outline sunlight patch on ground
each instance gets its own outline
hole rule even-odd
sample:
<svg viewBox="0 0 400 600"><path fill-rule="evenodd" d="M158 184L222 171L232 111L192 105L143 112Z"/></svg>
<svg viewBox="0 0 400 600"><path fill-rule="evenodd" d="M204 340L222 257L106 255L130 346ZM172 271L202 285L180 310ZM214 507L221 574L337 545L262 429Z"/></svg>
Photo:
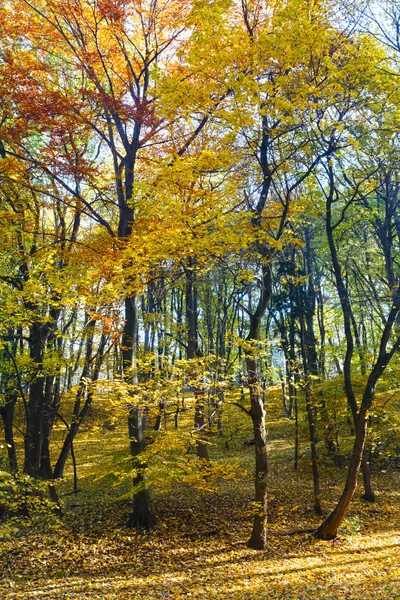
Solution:
<svg viewBox="0 0 400 600"><path fill-rule="evenodd" d="M400 599L400 567L399 563L400 531L394 531L377 537L357 536L328 543L315 541L308 536L302 536L286 559L284 549L289 550L287 539L275 537L271 543L272 547L282 543L278 558L273 558L273 548L263 552L251 551L241 544L194 543L191 548L177 546L165 549L165 555L153 553L150 542L149 555L142 554L140 558L149 560L148 565L133 561L117 565L114 573L101 574L102 565L107 571L107 564L99 564L94 555L88 557L83 566L84 574L29 582L18 581L10 586L3 596L5 600L28 600L32 598L61 599L75 598L124 599L166 598L176 600L180 598L199 598L204 600L223 598L249 599L256 598L265 599L316 598L336 600L341 597L355 599L383 598Z"/></svg>

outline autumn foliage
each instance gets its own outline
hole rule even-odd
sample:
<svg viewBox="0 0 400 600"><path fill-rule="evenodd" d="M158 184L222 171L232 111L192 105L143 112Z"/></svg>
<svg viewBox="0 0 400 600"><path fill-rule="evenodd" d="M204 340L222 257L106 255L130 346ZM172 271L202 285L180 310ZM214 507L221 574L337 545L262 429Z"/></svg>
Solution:
<svg viewBox="0 0 400 600"><path fill-rule="evenodd" d="M175 553L184 536L189 549L193 532L181 525L192 515L201 535L223 540L230 562L277 545L277 536L314 536L320 540L335 540L342 529L359 526L368 537L376 534L366 526L378 512L383 523L394 522L396 511L384 514L398 474L400 446L397 411L400 298L400 244L398 142L399 11L396 3L367 4L295 0L264 2L257 0L14 0L0 6L0 410L4 437L0 455L0 511L6 539L23 534L22 519L30 519L33 530L45 523L51 538L74 514L68 494L84 494L90 507L77 516L77 538L98 517L105 532L121 526L148 533L151 547L173 535L168 552ZM286 593L276 581L272 597L339 597L314 584ZM221 588L234 597L259 597L238 569L239 586ZM176 583L161 585L154 574L155 597L180 597ZM382 598L398 597L390 581L377 587ZM229 549L234 535L247 540L249 551ZM76 551L73 524L66 525L68 553ZM113 554L129 545L131 532L109 547ZM311 552L336 553L310 540L303 542ZM113 486L118 518L112 519L108 486ZM104 499L104 510L92 508L96 488ZM189 562L202 552L197 537ZM210 597L205 579L197 597ZM134 559L150 569L140 549ZM355 491L362 475L363 503ZM291 539L286 552L301 551ZM138 583L137 597L148 597ZM218 513L211 498L222 500Z"/></svg>

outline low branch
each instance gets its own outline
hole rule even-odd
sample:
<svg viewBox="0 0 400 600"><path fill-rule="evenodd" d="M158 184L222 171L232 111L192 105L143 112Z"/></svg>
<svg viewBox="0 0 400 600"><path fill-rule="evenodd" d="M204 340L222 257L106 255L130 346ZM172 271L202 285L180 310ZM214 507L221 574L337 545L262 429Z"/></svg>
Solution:
<svg viewBox="0 0 400 600"><path fill-rule="evenodd" d="M244 412L250 417L251 417L251 411L248 409L247 409L242 405L238 402L236 402L228 401L227 403L235 406L242 410Z"/></svg>

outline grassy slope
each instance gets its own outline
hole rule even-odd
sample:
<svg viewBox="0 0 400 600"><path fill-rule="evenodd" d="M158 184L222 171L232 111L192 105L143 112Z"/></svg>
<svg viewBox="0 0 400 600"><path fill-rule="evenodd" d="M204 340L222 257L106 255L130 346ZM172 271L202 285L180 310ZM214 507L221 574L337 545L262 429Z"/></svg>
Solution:
<svg viewBox="0 0 400 600"><path fill-rule="evenodd" d="M278 398L269 403L270 474L269 547L264 553L250 550L244 545L250 530L249 510L252 494L251 474L254 448L243 446L243 441L251 438L250 423L233 407L228 407L232 417L224 439L212 438L210 453L221 465L224 459L237 460L230 468L237 472L239 478L216 483L210 475L203 481L200 469L195 468L185 472L184 465L195 459L184 451L187 438L175 452L180 452L180 462L173 467L174 481L168 478L168 436L153 444L150 476L160 484L154 488L155 505L159 520L159 527L151 534L137 534L122 527L129 510L129 499L120 496L129 488L129 478L120 466L127 464L125 424L122 419L114 432L95 427L104 419L104 415L78 437L76 448L82 492L62 497L66 516L59 522L36 520L21 527L14 537L3 544L0 595L3 600L40 598L159 599L199 598L276 599L400 598L400 473L395 471L374 474L379 495L376 504L367 505L360 500L360 489L340 536L333 542L318 542L308 534L292 534L293 530L315 527L319 521L312 513L311 477L307 446L303 442L299 470L295 473L292 466L292 447L293 423L282 418ZM340 492L345 472L334 467L327 461L320 461L324 511L329 511ZM71 489L71 470L59 489L65 493ZM120 472L117 478L105 474L113 470ZM187 487L188 477L196 487ZM121 450L115 459L115 448Z"/></svg>

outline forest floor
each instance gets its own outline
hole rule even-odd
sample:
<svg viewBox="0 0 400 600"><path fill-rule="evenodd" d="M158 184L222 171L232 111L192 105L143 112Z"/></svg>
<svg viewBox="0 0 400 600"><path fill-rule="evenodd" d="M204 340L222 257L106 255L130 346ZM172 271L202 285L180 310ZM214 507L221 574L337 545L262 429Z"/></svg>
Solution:
<svg viewBox="0 0 400 600"><path fill-rule="evenodd" d="M0 598L4 600L59 599L167 599L194 598L206 600L216 598L288 600L325 599L400 599L400 470L390 470L374 473L378 501L370 505L362 501L360 485L348 516L336 539L330 542L316 541L311 534L298 531L317 527L321 520L312 511L312 484L308 451L305 436L298 471L293 471L292 422L280 417L277 411L268 422L270 463L268 547L266 551L251 550L245 545L251 529L250 511L252 492L251 472L254 448L243 444L251 436L249 423L243 423L245 416L238 416L238 427L224 440L209 446L217 461L233 454L237 463L237 478L231 478L216 485L193 486L175 481L173 486L153 486L154 504L159 523L152 533L137 533L123 527L130 510L130 498L122 492L127 489L127 481L116 486L109 480L96 477L115 456L116 444L124 447L126 440L123 427L110 431L88 429L77 439L76 448L81 492L69 495L72 480L70 470L59 489L64 511L64 517L48 519L38 517L19 522L12 535L1 540ZM324 515L332 508L342 488L346 471L321 460L321 482Z"/></svg>

